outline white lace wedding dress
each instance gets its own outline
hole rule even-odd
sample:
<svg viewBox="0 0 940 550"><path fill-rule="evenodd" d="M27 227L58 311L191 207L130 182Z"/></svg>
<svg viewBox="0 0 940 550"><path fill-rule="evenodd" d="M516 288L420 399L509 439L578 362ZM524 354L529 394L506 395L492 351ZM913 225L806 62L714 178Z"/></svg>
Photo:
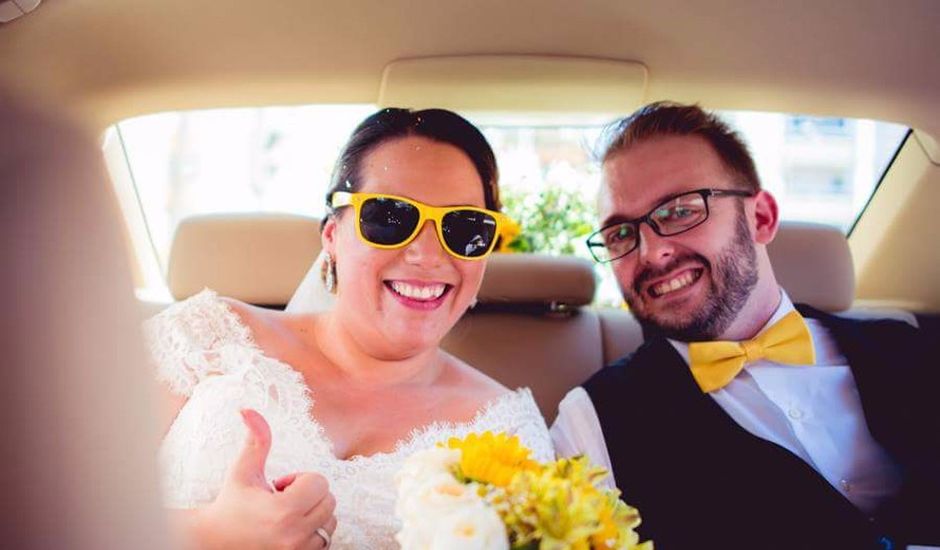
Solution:
<svg viewBox="0 0 940 550"><path fill-rule="evenodd" d="M315 419L316 390L310 391L300 374L284 363L264 355L239 317L210 289L174 305L145 323L145 332L159 376L175 393L190 397L163 440L160 455L166 506L173 508L193 508L212 501L219 492L226 471L243 446L247 433L239 414L241 408L254 408L266 417L272 429L273 444L265 470L269 480L294 472L313 471L324 474L337 501L334 548L395 548L394 535L399 527L394 512L396 490L392 478L406 457L437 442L476 431L505 431L517 434L540 461L554 458L551 441L544 421L528 389L520 389L491 402L468 423L436 423L413 431L409 438L400 441L394 451L344 460L335 457L331 443Z"/></svg>

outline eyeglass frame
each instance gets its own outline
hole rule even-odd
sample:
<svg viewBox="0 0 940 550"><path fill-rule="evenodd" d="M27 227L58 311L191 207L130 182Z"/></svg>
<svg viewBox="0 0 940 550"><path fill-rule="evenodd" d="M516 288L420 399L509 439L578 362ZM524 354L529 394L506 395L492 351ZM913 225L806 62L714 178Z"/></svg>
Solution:
<svg viewBox="0 0 940 550"><path fill-rule="evenodd" d="M735 197L750 198L756 196L756 192L743 190L727 189L702 188L676 194L660 202L642 217L630 220L619 221L605 226L589 235L585 242L592 256L597 263L609 263L624 257L635 251L640 246L640 224L645 222L656 234L662 237L669 237L681 234L699 226L709 219L710 214L709 197ZM697 223L673 233L663 233L655 220L651 218L652 214L668 203L684 196L695 194L701 195L705 208L705 216ZM592 242L593 239L612 227L618 227L627 224L633 225L636 236L636 242L632 248L620 255L603 260L598 258L593 248L601 247L608 248L604 242Z"/></svg>
<svg viewBox="0 0 940 550"><path fill-rule="evenodd" d="M341 207L352 206L357 219L355 225L357 237L364 243L372 247L385 250L392 250L406 247L419 235L424 225L429 221L433 221L439 243L446 253L457 259L469 261L479 261L489 256L495 248L497 243L511 220L507 215L500 212L469 205L447 206L432 206L410 198L396 195L381 193L370 193L335 191L330 197L330 207L334 213ZM386 245L370 241L363 235L359 218L362 204L370 199L388 199L403 202L415 207L418 211L419 218L415 228L409 236L400 243ZM459 254L453 251L446 242L443 232L442 222L445 215L455 211L473 211L489 215L495 220L495 235L485 252L478 256L467 256Z"/></svg>

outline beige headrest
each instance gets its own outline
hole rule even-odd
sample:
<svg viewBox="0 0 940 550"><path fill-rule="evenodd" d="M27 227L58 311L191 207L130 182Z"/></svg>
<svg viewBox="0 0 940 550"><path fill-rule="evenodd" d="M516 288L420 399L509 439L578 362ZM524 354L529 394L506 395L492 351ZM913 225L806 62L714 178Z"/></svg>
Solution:
<svg viewBox="0 0 940 550"><path fill-rule="evenodd" d="M180 223L170 253L168 284L175 299L183 299L209 286L221 294L256 304L285 305L320 251L319 220L302 216L279 214L215 214L189 218ZM778 280L795 302L805 303L826 311L841 311L849 308L854 298L854 274L851 256L845 236L837 229L819 224L784 222L768 249ZM580 258L527 254L492 254L479 296L480 303L513 304L542 304L561 303L573 306L587 305L593 300L596 285L592 263Z"/></svg>
<svg viewBox="0 0 940 550"><path fill-rule="evenodd" d="M559 311L560 305L577 307L591 303L595 290L595 281L591 263L582 259L531 254L497 254L490 256L478 298L480 304L501 306L506 305L549 306L534 308L534 311ZM306 290L298 295L299 304L292 303L290 307L308 311L322 311L332 307L333 297L326 293L315 276L312 284L308 281ZM311 269L315 275L321 273L319 264Z"/></svg>
<svg viewBox="0 0 940 550"><path fill-rule="evenodd" d="M839 229L818 224L795 222L782 222L775 239L767 248L778 282L787 292L794 302L804 303L825 311L842 311L850 308L854 299L855 287L854 270L850 251L846 238Z"/></svg>
<svg viewBox="0 0 940 550"><path fill-rule="evenodd" d="M592 302L596 286L593 264L589 261L581 258L532 254L493 254L489 261L486 273L479 295L479 302L486 303L550 304L557 303L573 306L587 305Z"/></svg>
<svg viewBox="0 0 940 550"><path fill-rule="evenodd" d="M209 287L223 295L233 297L249 303L267 305L284 305L292 295L321 249L319 219L289 214L216 214L191 217L182 221L177 228L170 254L167 281L174 299L181 300Z"/></svg>
<svg viewBox="0 0 940 550"><path fill-rule="evenodd" d="M168 274L168 285L175 299L183 299L209 287L224 295L255 304L285 305L320 251L319 220L293 215L257 214L217 214L192 217L180 222L171 249ZM577 307L592 302L595 289L593 266L589 261L576 258L526 254L495 254L490 257L479 298L484 303L564 304Z"/></svg>

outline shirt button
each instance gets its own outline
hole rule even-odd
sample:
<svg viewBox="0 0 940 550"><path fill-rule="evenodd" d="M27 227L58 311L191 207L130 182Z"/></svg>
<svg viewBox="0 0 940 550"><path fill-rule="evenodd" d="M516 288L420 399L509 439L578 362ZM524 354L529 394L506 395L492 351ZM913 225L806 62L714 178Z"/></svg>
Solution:
<svg viewBox="0 0 940 550"><path fill-rule="evenodd" d="M803 411L797 408L790 408L787 413L790 418L794 420L798 420L802 419L804 415Z"/></svg>
<svg viewBox="0 0 940 550"><path fill-rule="evenodd" d="M847 492L847 493L852 491L853 486L852 485L849 481L845 479L841 479L839 483L843 491Z"/></svg>

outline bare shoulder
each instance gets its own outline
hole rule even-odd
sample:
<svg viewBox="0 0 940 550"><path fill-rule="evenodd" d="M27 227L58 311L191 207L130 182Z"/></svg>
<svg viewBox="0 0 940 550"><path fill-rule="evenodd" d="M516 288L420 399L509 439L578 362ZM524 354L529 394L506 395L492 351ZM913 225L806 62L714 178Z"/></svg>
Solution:
<svg viewBox="0 0 940 550"><path fill-rule="evenodd" d="M264 350L278 356L280 350L293 336L292 328L296 316L280 311L255 306L230 297L220 297L220 300L228 306L230 310L238 316L242 324L247 327L255 343Z"/></svg>
<svg viewBox="0 0 940 550"><path fill-rule="evenodd" d="M241 301L234 298L220 296L219 300L223 303L234 313L240 318L241 322L250 328L261 321L260 318L263 314L264 309Z"/></svg>

